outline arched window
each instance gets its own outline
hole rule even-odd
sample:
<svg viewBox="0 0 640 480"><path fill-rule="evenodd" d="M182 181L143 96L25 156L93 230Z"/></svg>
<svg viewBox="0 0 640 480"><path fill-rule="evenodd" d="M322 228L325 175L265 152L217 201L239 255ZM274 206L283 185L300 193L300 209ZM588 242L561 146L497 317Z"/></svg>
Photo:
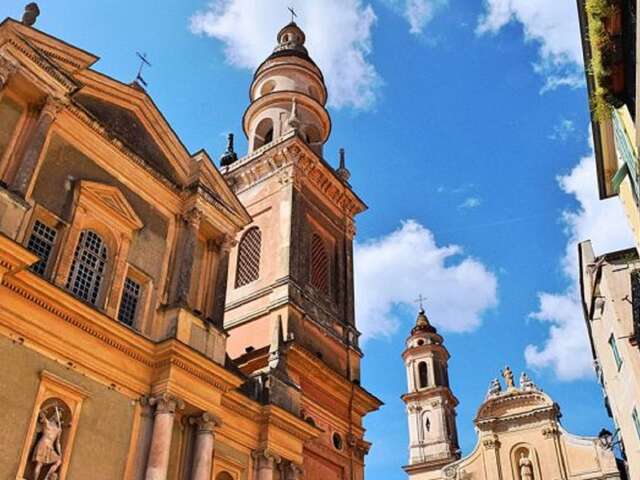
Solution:
<svg viewBox="0 0 640 480"><path fill-rule="evenodd" d="M426 362L423 361L418 363L419 388L426 388L428 385L428 375L427 366Z"/></svg>
<svg viewBox="0 0 640 480"><path fill-rule="evenodd" d="M327 294L329 293L329 260L324 241L318 234L313 234L311 244L310 280L311 285L322 293Z"/></svg>
<svg viewBox="0 0 640 480"><path fill-rule="evenodd" d="M246 231L241 240L238 247L238 253L236 274L235 283L236 288L246 285L258 279L259 277L261 245L261 230L257 227L252 227Z"/></svg>
<svg viewBox="0 0 640 480"><path fill-rule="evenodd" d="M100 288L102 283L107 262L107 248L102 238L96 233L90 230L86 230L81 232L74 256L66 286L69 291L77 297L95 305L99 299Z"/></svg>
<svg viewBox="0 0 640 480"><path fill-rule="evenodd" d="M234 480L234 477L230 474L227 472L221 472L216 476L216 480Z"/></svg>
<svg viewBox="0 0 640 480"><path fill-rule="evenodd" d="M273 141L274 134L273 127L273 123L272 119L268 118L263 118L258 124L255 130L254 139L254 150L259 148Z"/></svg>

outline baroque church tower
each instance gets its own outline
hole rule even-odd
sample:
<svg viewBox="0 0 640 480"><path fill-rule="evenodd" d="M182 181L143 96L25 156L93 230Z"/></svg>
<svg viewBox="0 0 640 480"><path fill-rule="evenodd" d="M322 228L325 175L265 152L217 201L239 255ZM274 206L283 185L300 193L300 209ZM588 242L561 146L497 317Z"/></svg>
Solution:
<svg viewBox="0 0 640 480"><path fill-rule="evenodd" d="M401 397L407 408L409 432L409 464L403 468L409 475L436 470L460 458L456 425L456 408L458 401L450 389L447 364L450 357L441 337L430 323L422 307L417 317L416 323L406 341L406 348L402 355L407 372L408 392Z"/></svg>
<svg viewBox="0 0 640 480"><path fill-rule="evenodd" d="M362 357L354 315L353 240L355 234L354 217L367 208L351 188L342 150L339 168L335 169L323 158L323 148L331 129L331 120L326 108L327 92L322 73L310 57L305 45L305 34L293 21L279 31L274 52L257 68L250 89L250 104L243 117L243 129L250 147L246 157L238 159L231 142L221 159L222 173L254 220L244 230L230 253L224 326L228 334L228 354L251 380L267 403L278 405L302 417L323 432L319 439L306 443L303 467L308 478L363 478L364 457L370 446L364 439L363 417L382 403L360 386L360 362Z"/></svg>

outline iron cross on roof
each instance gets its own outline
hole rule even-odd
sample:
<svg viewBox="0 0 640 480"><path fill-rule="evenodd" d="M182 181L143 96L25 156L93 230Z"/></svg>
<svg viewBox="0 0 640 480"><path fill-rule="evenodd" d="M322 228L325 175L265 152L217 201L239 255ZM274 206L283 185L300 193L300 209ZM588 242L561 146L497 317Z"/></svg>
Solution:
<svg viewBox="0 0 640 480"><path fill-rule="evenodd" d="M295 17L296 19L297 15L293 7L288 7L288 9L291 14L291 21L293 24Z"/></svg>
<svg viewBox="0 0 640 480"><path fill-rule="evenodd" d="M426 299L422 294L419 294L418 298L415 300L414 301L414 302L419 304L420 308L420 310L424 310L423 304Z"/></svg>
<svg viewBox="0 0 640 480"><path fill-rule="evenodd" d="M142 71L145 65L151 67L151 63L149 62L147 58L147 54L145 53L136 52L136 54L140 60L140 64L138 72L135 80L140 82L146 87L148 86L147 82L143 79L142 75Z"/></svg>

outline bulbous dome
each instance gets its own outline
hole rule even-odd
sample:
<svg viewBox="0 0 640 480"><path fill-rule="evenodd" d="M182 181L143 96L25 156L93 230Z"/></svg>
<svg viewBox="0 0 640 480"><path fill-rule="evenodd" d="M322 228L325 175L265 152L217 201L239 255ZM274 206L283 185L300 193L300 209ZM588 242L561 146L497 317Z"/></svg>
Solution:
<svg viewBox="0 0 640 480"><path fill-rule="evenodd" d="M306 35L295 22L291 22L280 30L277 35L277 44L272 53L256 70L250 90L251 103L245 113L243 120L243 129L249 141L249 153L250 153L293 131L297 132L317 154L322 155L322 147L328 138L331 128L331 121L325 106L327 99L327 92L322 73L310 57L305 45Z"/></svg>

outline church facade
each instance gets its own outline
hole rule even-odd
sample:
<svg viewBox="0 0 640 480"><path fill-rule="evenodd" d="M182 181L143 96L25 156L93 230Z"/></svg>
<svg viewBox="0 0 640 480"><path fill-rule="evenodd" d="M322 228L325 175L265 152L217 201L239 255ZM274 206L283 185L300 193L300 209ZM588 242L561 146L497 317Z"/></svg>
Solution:
<svg viewBox="0 0 640 480"><path fill-rule="evenodd" d="M474 421L478 438L476 445L470 454L461 458L458 442L455 410L458 402L449 385L448 366L449 355L442 337L430 323L422 309L409 337L403 355L408 381L408 393L402 397L407 409L409 429L409 461L404 469L411 480L589 480L622 479L612 450L606 448L599 437L581 437L568 433L560 423L560 407L523 372L517 384L510 367L506 367L502 373L504 385L497 379L492 380L484 402L479 407Z"/></svg>
<svg viewBox="0 0 640 480"><path fill-rule="evenodd" d="M327 93L322 74L305 49L304 32L293 22L279 32L275 50L255 73L243 126L249 142L249 154L239 160L231 138L218 170L205 150L190 154L139 83L124 84L92 69L98 57L32 27L39 9L30 3L21 23L8 18L0 24L0 356L4 368L0 369L0 478L59 480L79 478L149 480L229 480L362 479L367 451L363 418L382 403L359 384L361 353L354 316L352 241L355 234L354 217L367 208L350 187L343 154L337 169L322 157L332 122L325 108Z"/></svg>

